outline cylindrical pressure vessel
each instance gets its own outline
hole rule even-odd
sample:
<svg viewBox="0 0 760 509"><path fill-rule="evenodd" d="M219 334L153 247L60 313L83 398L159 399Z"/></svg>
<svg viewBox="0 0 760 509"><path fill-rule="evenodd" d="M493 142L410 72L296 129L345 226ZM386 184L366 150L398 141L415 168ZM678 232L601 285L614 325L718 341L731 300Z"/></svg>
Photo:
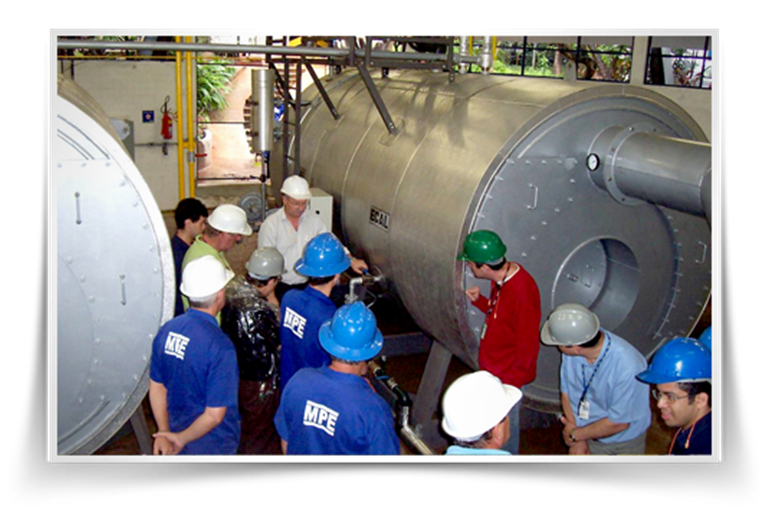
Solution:
<svg viewBox="0 0 760 509"><path fill-rule="evenodd" d="M56 218L52 226L54 289L57 300L53 310L56 326L51 354L56 385L52 407L57 440L55 449L59 455L88 454L96 451L121 428L139 407L147 393L152 340L161 325L173 316L175 292L174 269L169 238L161 213L147 185L119 139L104 111L80 86L59 76L58 93L53 101L52 182L55 191L52 196Z"/></svg>
<svg viewBox="0 0 760 509"><path fill-rule="evenodd" d="M507 258L529 270L540 288L543 317L559 304L576 301L596 311L604 327L626 338L647 356L665 339L688 334L700 316L711 292L710 230L705 218L636 199L623 203L595 183L585 161L600 134L613 127L670 138L707 142L706 137L693 119L675 103L649 90L630 86L498 76L458 75L452 83L446 74L407 70L390 73L386 79L375 73L375 82L399 133L390 135L360 77L348 72L322 80L340 116L335 120L314 88L303 94L310 106L303 117L301 133L301 171L311 184L334 196L336 225L351 250L389 278L392 289L419 325L472 368L477 368L479 332L485 316L468 302L462 290L477 284L488 295L488 283L474 278L456 258L466 235L475 229L491 229L500 234L508 247ZM559 351L542 346L536 381L524 389L528 400L538 407L559 402Z"/></svg>
<svg viewBox="0 0 760 509"><path fill-rule="evenodd" d="M274 103L274 72L270 69L251 69L252 81L252 105L251 124L250 128L252 136L252 147L254 152L261 153L271 151L273 147Z"/></svg>

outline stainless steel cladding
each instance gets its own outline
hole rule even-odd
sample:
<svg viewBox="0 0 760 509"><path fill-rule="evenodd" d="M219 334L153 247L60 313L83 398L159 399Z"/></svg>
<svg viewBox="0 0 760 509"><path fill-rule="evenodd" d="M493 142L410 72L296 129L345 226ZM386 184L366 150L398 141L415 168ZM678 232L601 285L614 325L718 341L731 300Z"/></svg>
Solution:
<svg viewBox="0 0 760 509"><path fill-rule="evenodd" d="M274 103L274 74L272 70L268 69L254 69L251 71L252 79L252 99L253 99L250 129L252 136L252 147L254 152L261 153L271 151L273 147Z"/></svg>
<svg viewBox="0 0 760 509"><path fill-rule="evenodd" d="M104 444L132 415L147 394L152 340L161 325L173 316L175 290L174 271L169 238L159 209L145 182L119 140L106 115L93 99L74 83L59 77L58 92L53 105L55 115L51 175L54 186L56 255L53 259L57 294L57 324L53 353L57 354L55 407L58 454L90 454Z"/></svg>
<svg viewBox="0 0 760 509"><path fill-rule="evenodd" d="M403 70L374 79L400 134L390 135L359 75L345 72L322 81L341 116L335 120L313 87L303 95L311 104L302 121L301 160L303 173L311 184L334 195L338 226L350 248L389 278L395 292L418 324L473 369L477 366L480 328L485 317L467 302L462 289L476 284L486 293L489 285L474 278L456 258L465 237L471 230L487 228L500 233L508 248L507 258L524 266L535 277L541 293L543 317L559 304L578 301L598 313L602 326L628 339L646 355L672 336L688 334L700 316L711 292L710 227L703 217L632 198L626 201L596 183L586 162L603 133L614 127L651 137L686 140L705 147L707 140L700 128L683 109L659 94L632 86L480 75L457 75L452 84L446 74ZM559 399L559 353L553 348L541 347L536 381L524 390L529 400L556 405ZM631 169L623 186L645 196L640 187L657 186L656 178L631 178ZM619 146L641 150L642 138ZM611 165L604 153L595 155L600 166ZM642 169L620 158L619 167ZM600 175L611 168L594 168Z"/></svg>

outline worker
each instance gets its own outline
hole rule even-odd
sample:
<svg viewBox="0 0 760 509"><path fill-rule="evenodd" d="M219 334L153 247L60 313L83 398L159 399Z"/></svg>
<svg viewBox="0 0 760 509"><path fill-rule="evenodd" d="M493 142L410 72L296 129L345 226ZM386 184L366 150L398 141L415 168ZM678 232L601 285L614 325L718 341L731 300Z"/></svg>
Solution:
<svg viewBox="0 0 760 509"><path fill-rule="evenodd" d="M708 326L702 333L699 338L699 341L703 344L710 350L712 350L712 327Z"/></svg>
<svg viewBox="0 0 760 509"><path fill-rule="evenodd" d="M176 225L176 232L171 241L174 259L176 292L175 316L181 315L184 311L180 290L183 261L187 251L196 238L204 232L208 215L208 210L202 202L194 198L185 198L178 203L174 213L174 217Z"/></svg>
<svg viewBox="0 0 760 509"><path fill-rule="evenodd" d="M541 331L541 340L544 344L557 347L561 353L560 376L563 438L571 454L619 455L624 454L645 454L646 434L652 420L647 388L636 381L636 375L646 368L646 360L635 348L622 338L601 328L598 317L586 307L579 304L571 303L558 306L548 317Z"/></svg>
<svg viewBox="0 0 760 509"><path fill-rule="evenodd" d="M281 301L285 292L293 288L298 289L303 289L308 285L306 277L293 270L296 261L300 259L308 242L319 234L327 232L327 228L317 214L308 209L309 201L312 195L308 182L302 177L294 175L284 180L281 190L283 206L268 216L262 224L258 234L258 247L274 247L280 251L284 258L286 272L278 286L276 292L277 298ZM368 269L366 262L353 256L347 251L351 268L359 274Z"/></svg>
<svg viewBox="0 0 760 509"><path fill-rule="evenodd" d="M399 440L395 432L393 417L389 405L375 392L367 378L368 362L379 353L383 345L383 337L378 329L374 315L361 301L342 306L319 330L319 343L332 356L330 365L317 368L308 368L299 370L284 388L281 403L275 418L275 424L281 437L283 453L291 455L395 455L400 453Z"/></svg>
<svg viewBox="0 0 760 509"><path fill-rule="evenodd" d="M668 455L710 455L712 451L711 401L712 371L712 360L711 351L700 341L690 338L676 337L661 347L655 354L648 369L640 373L637 377L641 382L656 385L652 392L663 420L668 427L677 428L668 451Z"/></svg>
<svg viewBox="0 0 760 509"><path fill-rule="evenodd" d="M212 255L222 263L227 269L232 270L230 265L225 256L226 252L242 241L242 237L252 235L252 229L247 220L247 215L243 209L233 204L222 204L215 208L208 218L206 228L202 235L197 236L195 240L188 250L183 261L183 270L191 261L206 255ZM183 296L183 303L186 310L188 306L188 299ZM219 322L222 317L218 317Z"/></svg>
<svg viewBox="0 0 760 509"><path fill-rule="evenodd" d="M338 239L331 233L322 233L313 238L306 246L303 258L297 261L294 270L308 278L307 288L301 290L295 289L286 293L282 300L280 332L282 346L281 363L281 380L283 389L295 372L304 367L318 367L330 364L330 357L320 346L318 336L320 326L334 316L337 306L329 297L333 289L339 282L341 273L350 266L350 261Z"/></svg>
<svg viewBox="0 0 760 509"><path fill-rule="evenodd" d="M238 367L234 345L222 331L214 318L225 304L225 287L234 275L212 256L207 255L189 263L183 271L182 293L190 299L190 307L185 313L172 319L162 326L153 342L150 368L149 399L158 430L154 437L153 453L159 455L187 454L202 455L237 453L240 437L240 418L238 410Z"/></svg>
<svg viewBox="0 0 760 509"><path fill-rule="evenodd" d="M283 271L283 257L275 248L257 248L251 255L245 265L248 272L235 276L226 289L227 303L222 312L222 330L229 336L236 348L240 376L239 393L239 406L241 417L241 436L239 453L248 455L271 454L281 454L280 441L272 421L279 402L280 391L279 376L279 307L274 296L274 289Z"/></svg>
<svg viewBox="0 0 760 509"><path fill-rule="evenodd" d="M442 424L443 430L454 439L455 443L446 450L446 455L510 455L503 448L509 437L509 411L522 399L522 392L515 387L505 384L489 372L483 370L464 375L453 382L446 391L442 400L443 419Z"/></svg>
<svg viewBox="0 0 760 509"><path fill-rule="evenodd" d="M465 294L474 306L486 315L480 335L479 368L488 371L503 382L519 389L535 380L538 354L540 349L539 336L541 315L539 290L533 278L524 267L506 259L507 248L497 233L487 230L477 230L466 236L463 251L457 259L463 260L476 278L490 281L490 294L487 299L476 285L465 290ZM511 454L517 454L519 447L520 401L513 406L510 416L510 438L505 447Z"/></svg>

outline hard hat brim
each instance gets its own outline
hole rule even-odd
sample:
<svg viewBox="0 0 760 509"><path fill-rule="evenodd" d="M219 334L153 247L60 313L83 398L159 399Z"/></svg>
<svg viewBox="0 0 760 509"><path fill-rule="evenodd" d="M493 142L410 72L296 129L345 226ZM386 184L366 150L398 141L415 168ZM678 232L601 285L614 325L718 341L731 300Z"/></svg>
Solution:
<svg viewBox="0 0 760 509"><path fill-rule="evenodd" d="M383 337L381 332L377 330L369 346L358 349L352 349L344 347L337 342L332 331L331 326L332 320L329 320L320 327L318 335L319 341L322 347L330 354L339 359L355 362L365 361L373 358L381 351L383 344Z"/></svg>
<svg viewBox="0 0 760 509"><path fill-rule="evenodd" d="M324 277L333 276L341 273L348 269L351 264L350 260L346 255L345 259L340 262L327 267L314 267L307 265L303 258L296 263L294 267L295 272L308 277Z"/></svg>

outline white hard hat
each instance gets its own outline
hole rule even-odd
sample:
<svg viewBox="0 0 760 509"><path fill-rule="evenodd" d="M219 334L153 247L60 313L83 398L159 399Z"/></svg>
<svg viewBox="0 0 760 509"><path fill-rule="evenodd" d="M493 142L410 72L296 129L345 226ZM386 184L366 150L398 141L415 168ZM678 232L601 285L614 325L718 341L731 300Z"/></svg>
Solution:
<svg viewBox="0 0 760 509"><path fill-rule="evenodd" d="M579 304L570 303L558 306L548 317L541 330L541 343L552 346L572 346L584 344L592 340L598 333L600 326L599 318L586 307Z"/></svg>
<svg viewBox="0 0 760 509"><path fill-rule="evenodd" d="M522 392L518 388L502 383L498 378L486 371L477 371L458 378L447 390L442 401L443 416L442 426L444 431L451 436L464 442L472 442L477 440L485 433L501 422L513 407L522 398Z"/></svg>
<svg viewBox="0 0 760 509"><path fill-rule="evenodd" d="M244 210L238 206L233 204L222 204L215 208L207 220L207 223L217 230L233 234L240 234L248 236L252 234L252 229L247 220L247 216Z"/></svg>
<svg viewBox="0 0 760 509"><path fill-rule="evenodd" d="M226 268L221 262L211 255L206 255L189 262L183 271L180 291L190 299L201 300L205 299L214 295L226 286L229 281L234 277L234 272Z"/></svg>
<svg viewBox="0 0 760 509"><path fill-rule="evenodd" d="M281 190L281 193L286 195L294 199L299 200L309 199L313 196L310 191L308 182L303 178L296 175L292 175L284 180Z"/></svg>

